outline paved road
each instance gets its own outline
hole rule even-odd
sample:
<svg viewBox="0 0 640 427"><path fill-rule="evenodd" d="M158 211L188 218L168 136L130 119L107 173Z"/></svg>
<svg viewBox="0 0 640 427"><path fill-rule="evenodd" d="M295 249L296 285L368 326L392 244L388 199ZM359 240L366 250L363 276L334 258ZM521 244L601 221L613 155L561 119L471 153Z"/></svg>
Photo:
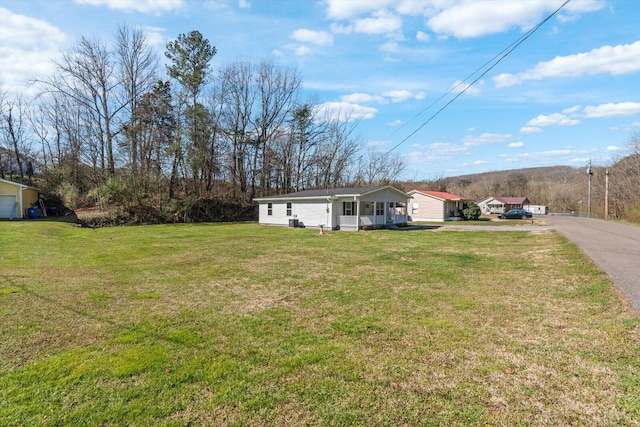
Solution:
<svg viewBox="0 0 640 427"><path fill-rule="evenodd" d="M546 219L550 226L581 248L584 253L591 258L600 269L607 273L613 282L629 299L636 310L640 311L640 227L593 219L581 218L569 216L550 216Z"/></svg>

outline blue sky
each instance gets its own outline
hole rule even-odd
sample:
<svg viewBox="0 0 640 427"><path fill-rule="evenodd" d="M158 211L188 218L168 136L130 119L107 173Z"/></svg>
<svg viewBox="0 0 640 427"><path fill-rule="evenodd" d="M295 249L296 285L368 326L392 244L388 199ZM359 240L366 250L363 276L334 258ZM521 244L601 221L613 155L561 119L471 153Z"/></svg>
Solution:
<svg viewBox="0 0 640 427"><path fill-rule="evenodd" d="M53 60L82 36L110 41L118 25L124 23L141 27L161 55L168 41L192 30L199 30L218 51L211 65L215 68L238 59L268 59L285 66L295 67L302 77L305 95L312 96L329 112L347 114L358 121L356 132L363 150L387 150L404 157L408 166L402 178L418 180L497 170L556 165L606 164L623 154L632 134L640 131L640 0L573 0L487 74L419 130L417 129L467 85L463 83L437 103L433 103L563 4L562 0L283 0L0 0L0 81L5 92L28 91L25 79L50 72Z"/></svg>

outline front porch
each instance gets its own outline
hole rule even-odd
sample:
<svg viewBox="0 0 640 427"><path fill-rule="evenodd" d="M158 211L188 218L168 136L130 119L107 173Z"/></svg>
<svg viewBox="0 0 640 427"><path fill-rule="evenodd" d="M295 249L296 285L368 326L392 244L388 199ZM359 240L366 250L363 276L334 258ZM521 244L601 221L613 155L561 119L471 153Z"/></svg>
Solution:
<svg viewBox="0 0 640 427"><path fill-rule="evenodd" d="M351 231L355 231L368 228L383 227L390 225L399 225L408 223L407 204L398 202L343 202L343 215L338 215L336 228L342 230Z"/></svg>

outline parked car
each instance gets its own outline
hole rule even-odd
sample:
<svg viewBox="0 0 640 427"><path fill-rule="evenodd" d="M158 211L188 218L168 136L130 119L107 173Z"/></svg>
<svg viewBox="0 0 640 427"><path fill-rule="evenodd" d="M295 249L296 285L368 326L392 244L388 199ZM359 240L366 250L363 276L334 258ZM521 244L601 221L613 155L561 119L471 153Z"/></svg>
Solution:
<svg viewBox="0 0 640 427"><path fill-rule="evenodd" d="M512 209L505 213L499 214L497 217L500 219L525 219L532 218L532 213L525 210L524 209L516 208L517 209Z"/></svg>

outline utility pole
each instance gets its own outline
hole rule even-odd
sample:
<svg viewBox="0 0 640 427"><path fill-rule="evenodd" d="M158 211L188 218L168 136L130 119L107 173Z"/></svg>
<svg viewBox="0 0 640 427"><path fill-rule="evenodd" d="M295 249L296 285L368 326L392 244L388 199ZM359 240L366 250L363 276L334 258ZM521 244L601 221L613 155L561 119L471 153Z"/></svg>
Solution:
<svg viewBox="0 0 640 427"><path fill-rule="evenodd" d="M605 220L609 220L609 172L608 167L605 171L605 202L604 200L605 206Z"/></svg>
<svg viewBox="0 0 640 427"><path fill-rule="evenodd" d="M587 213L587 217L590 218L591 212L591 181L593 173L591 166L591 158L589 161L589 165L587 170L588 176L588 192Z"/></svg>

